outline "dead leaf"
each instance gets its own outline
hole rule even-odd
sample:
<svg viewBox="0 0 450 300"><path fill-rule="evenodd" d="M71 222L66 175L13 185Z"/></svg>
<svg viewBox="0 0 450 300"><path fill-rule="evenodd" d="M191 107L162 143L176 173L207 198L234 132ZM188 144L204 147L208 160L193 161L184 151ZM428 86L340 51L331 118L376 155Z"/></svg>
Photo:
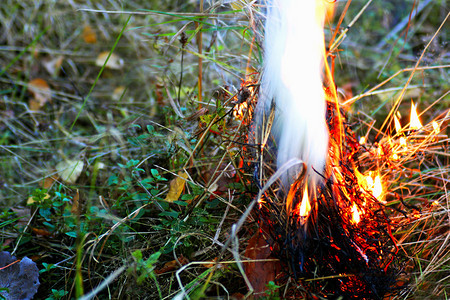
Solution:
<svg viewBox="0 0 450 300"><path fill-rule="evenodd" d="M72 202L71 213L75 215L79 216L81 211L80 210L79 195L79 191L77 188L76 194L73 198Z"/></svg>
<svg viewBox="0 0 450 300"><path fill-rule="evenodd" d="M52 234L52 233L45 229L34 228L34 226L32 229L33 233L37 234L35 235L46 236L51 236Z"/></svg>
<svg viewBox="0 0 450 300"><path fill-rule="evenodd" d="M70 184L74 184L78 178L80 176L84 166L84 162L80 160L66 160L68 161L63 161L57 164L56 167L57 172L61 179L66 182Z"/></svg>
<svg viewBox="0 0 450 300"><path fill-rule="evenodd" d="M106 68L115 69L120 69L123 67L124 63L123 59L121 58L117 55L113 53L112 53L108 60L106 64ZM106 59L107 59L110 52L109 51L105 51L105 52L100 53L97 58L95 64L100 67L102 67L105 63Z"/></svg>
<svg viewBox="0 0 450 300"><path fill-rule="evenodd" d="M267 289L266 286L270 281L275 281L275 277L281 271L281 266L279 261L258 261L271 258L271 251L263 235L259 231L250 239L245 252L245 256L251 260L256 260L256 261L247 263L244 264L244 269L247 276L254 289L254 293L255 299L265 296L268 296L263 292Z"/></svg>
<svg viewBox="0 0 450 300"><path fill-rule="evenodd" d="M58 76L60 69L61 71L61 66L63 62L64 58L63 56L57 56L57 57L43 62L43 65L44 67L51 76L54 77Z"/></svg>
<svg viewBox="0 0 450 300"><path fill-rule="evenodd" d="M51 90L49 86L45 80L40 78L36 78L36 79L31 80L28 85L28 89L31 94L33 95L33 99L30 99L29 104L30 110L34 111L38 110L46 104L44 103L46 103L51 100Z"/></svg>
<svg viewBox="0 0 450 300"><path fill-rule="evenodd" d="M161 274L169 272L175 270L179 268L181 263L182 266L187 264L188 263L189 263L188 259L181 255L182 256L178 257L178 263L177 260L173 260L166 263L165 263L163 267L155 271L156 274Z"/></svg>
<svg viewBox="0 0 450 300"><path fill-rule="evenodd" d="M125 87L123 86L118 86L118 87L114 89L114 91L112 95L112 99L115 101L119 101L121 98L125 90Z"/></svg>
<svg viewBox="0 0 450 300"><path fill-rule="evenodd" d="M180 197L180 196L184 189L186 180L184 180L188 178L187 172L181 171L179 173L178 171L178 176L172 180L171 180L170 184L170 188L165 200L169 202L177 201Z"/></svg>
<svg viewBox="0 0 450 300"><path fill-rule="evenodd" d="M59 179L57 176L51 176L44 178L41 182L40 180L39 184L42 188L47 189L47 190L51 188L51 187L54 183L55 182Z"/></svg>
<svg viewBox="0 0 450 300"><path fill-rule="evenodd" d="M97 41L97 37L95 32L90 25L86 25L83 30L83 38L86 43L91 44L95 44Z"/></svg>

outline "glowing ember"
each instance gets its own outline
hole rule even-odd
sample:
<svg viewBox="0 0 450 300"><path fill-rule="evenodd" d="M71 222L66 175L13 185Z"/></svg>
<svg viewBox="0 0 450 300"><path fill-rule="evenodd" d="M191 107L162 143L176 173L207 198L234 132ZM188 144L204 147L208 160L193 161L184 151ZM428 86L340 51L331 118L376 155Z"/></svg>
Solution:
<svg viewBox="0 0 450 300"><path fill-rule="evenodd" d="M304 191L303 196L299 210L299 213L300 217L306 218L308 217L311 210L311 206L309 201L308 190L306 183Z"/></svg>
<svg viewBox="0 0 450 300"><path fill-rule="evenodd" d="M364 145L366 142L366 138L365 137L361 137L359 141L360 146L361 145Z"/></svg>
<svg viewBox="0 0 450 300"><path fill-rule="evenodd" d="M352 217L352 221L354 224L358 224L359 223L361 219L360 218L360 213L356 204L353 204L352 209L351 207Z"/></svg>
<svg viewBox="0 0 450 300"><path fill-rule="evenodd" d="M411 130L417 130L423 127L422 123L421 123L417 113L417 109L413 102L411 100L411 107L410 120L410 124L409 126Z"/></svg>

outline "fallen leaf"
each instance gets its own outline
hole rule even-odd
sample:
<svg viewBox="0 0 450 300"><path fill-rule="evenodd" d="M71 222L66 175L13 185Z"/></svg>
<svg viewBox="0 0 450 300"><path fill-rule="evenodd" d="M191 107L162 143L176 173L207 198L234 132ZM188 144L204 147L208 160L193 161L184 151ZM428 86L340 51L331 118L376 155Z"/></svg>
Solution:
<svg viewBox="0 0 450 300"><path fill-rule="evenodd" d="M75 196L73 198L72 202L71 213L77 216L79 216L81 211L80 210L79 195L79 191L77 188Z"/></svg>
<svg viewBox="0 0 450 300"><path fill-rule="evenodd" d="M263 235L259 231L250 239L245 252L245 256L251 260L256 260L253 262L244 263L244 270L254 290L254 295L255 299L265 296L266 285L271 281L275 281L275 277L281 271L281 266L279 261L257 261L259 260L263 260L271 258L271 251Z"/></svg>
<svg viewBox="0 0 450 300"><path fill-rule="evenodd" d="M97 38L96 34L90 25L86 25L83 30L83 38L86 43L90 44L94 44L97 42Z"/></svg>
<svg viewBox="0 0 450 300"><path fill-rule="evenodd" d="M106 68L115 69L120 69L123 67L124 63L123 59L121 58L117 55L113 53L112 53L108 60L106 64ZM97 58L95 64L100 67L102 67L105 63L106 59L107 59L110 52L109 51L105 51L105 52L100 53Z"/></svg>
<svg viewBox="0 0 450 300"><path fill-rule="evenodd" d="M46 236L51 236L52 234L52 233L45 229L34 228L34 226L32 229L33 233L37 234L35 235Z"/></svg>
<svg viewBox="0 0 450 300"><path fill-rule="evenodd" d="M28 85L28 89L31 94L34 96L31 100L30 98L29 104L30 110L34 111L38 110L46 104L44 103L46 103L51 100L51 90L49 86L45 80L40 78L36 78L36 79L31 80Z"/></svg>
<svg viewBox="0 0 450 300"><path fill-rule="evenodd" d="M63 62L63 56L57 56L57 57L43 62L43 64L44 68L50 73L52 77L57 77L61 68L61 66Z"/></svg>
<svg viewBox="0 0 450 300"><path fill-rule="evenodd" d="M56 167L57 172L60 178L64 181L70 184L74 184L78 178L80 176L84 166L84 162L80 160L66 160L68 161L63 161L57 164Z"/></svg>
<svg viewBox="0 0 450 300"><path fill-rule="evenodd" d="M170 188L165 200L169 202L177 201L180 197L180 196L184 189L186 180L184 180L188 178L187 172L181 171L179 173L178 171L178 176L172 180L171 180L170 184Z"/></svg>
<svg viewBox="0 0 450 300"><path fill-rule="evenodd" d="M125 90L125 87L124 86L120 86L116 88L115 88L112 95L112 99L115 101L119 101L121 98Z"/></svg>
<svg viewBox="0 0 450 300"><path fill-rule="evenodd" d="M51 187L54 183L55 182L59 179L57 176L50 176L43 179L43 180L39 182L39 184L42 188L47 189L47 190L51 188Z"/></svg>
<svg viewBox="0 0 450 300"><path fill-rule="evenodd" d="M155 271L156 274L161 274L169 272L177 269L180 267L179 262L182 266L187 264L188 263L189 263L188 259L181 255L178 259L179 263L176 261L178 260L173 260L166 263L165 263L163 267Z"/></svg>

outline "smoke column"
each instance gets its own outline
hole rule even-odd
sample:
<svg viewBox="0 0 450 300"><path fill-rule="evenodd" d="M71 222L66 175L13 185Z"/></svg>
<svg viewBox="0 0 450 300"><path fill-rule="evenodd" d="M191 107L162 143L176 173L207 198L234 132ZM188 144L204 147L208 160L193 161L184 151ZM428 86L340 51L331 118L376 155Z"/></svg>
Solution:
<svg viewBox="0 0 450 300"><path fill-rule="evenodd" d="M306 163L308 180L314 185L320 178L313 169L320 173L324 171L328 149L328 133L325 118L326 105L321 76L324 56L324 39L323 26L325 15L325 0L272 0L267 2L267 17L265 27L265 38L264 45L265 53L263 74L261 84L260 100L256 110L259 122L266 118L272 102L275 102L276 112L272 132L277 144L277 167L279 168L290 159L299 158ZM290 184L295 180L302 167L298 166L289 169L281 178L285 188L289 189Z"/></svg>

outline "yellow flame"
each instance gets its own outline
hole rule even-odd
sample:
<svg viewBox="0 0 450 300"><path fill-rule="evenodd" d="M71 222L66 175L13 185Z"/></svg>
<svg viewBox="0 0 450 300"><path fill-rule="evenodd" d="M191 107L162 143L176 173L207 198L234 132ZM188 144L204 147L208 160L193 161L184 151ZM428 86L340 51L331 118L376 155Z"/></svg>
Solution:
<svg viewBox="0 0 450 300"><path fill-rule="evenodd" d="M411 130L417 130L423 127L422 123L421 123L417 113L417 110L416 105L414 105L413 101L411 101L411 105L410 120L410 126L409 126Z"/></svg>
<svg viewBox="0 0 450 300"><path fill-rule="evenodd" d="M360 217L360 213L356 204L357 203L354 203L351 209L352 215L352 222L356 224L358 224L359 223L361 219Z"/></svg>
<svg viewBox="0 0 450 300"><path fill-rule="evenodd" d="M439 134L440 130L440 126L439 125L436 121L432 121L433 130L434 134L437 134L435 135Z"/></svg>
<svg viewBox="0 0 450 300"><path fill-rule="evenodd" d="M406 145L406 138L404 137L400 137L400 141L399 139L400 143L400 145L404 147L406 147L407 143Z"/></svg>
<svg viewBox="0 0 450 300"><path fill-rule="evenodd" d="M307 184L305 184L305 190L304 188L303 198L299 209L299 213L300 217L304 217L304 218L308 217L311 210L311 206L309 200Z"/></svg>
<svg viewBox="0 0 450 300"><path fill-rule="evenodd" d="M377 174L374 179L373 183L373 187L371 188L373 196L379 200L381 202L385 202L383 201L382 201L383 189L381 181L381 178L379 174Z"/></svg>
<svg viewBox="0 0 450 300"><path fill-rule="evenodd" d="M382 198L383 194L383 188L380 173L376 172L369 171L367 175L362 175L355 167L355 174L357 178L359 186L364 190L368 191L379 201L383 203L385 203Z"/></svg>
<svg viewBox="0 0 450 300"><path fill-rule="evenodd" d="M377 150L377 153L379 157L383 156L384 154L384 152L380 144Z"/></svg>
<svg viewBox="0 0 450 300"><path fill-rule="evenodd" d="M360 138L359 143L360 145L364 145L366 143L366 139L364 136Z"/></svg>
<svg viewBox="0 0 450 300"><path fill-rule="evenodd" d="M399 119L398 120L397 116L394 115L394 120L395 128L397 133L400 133L402 129Z"/></svg>

